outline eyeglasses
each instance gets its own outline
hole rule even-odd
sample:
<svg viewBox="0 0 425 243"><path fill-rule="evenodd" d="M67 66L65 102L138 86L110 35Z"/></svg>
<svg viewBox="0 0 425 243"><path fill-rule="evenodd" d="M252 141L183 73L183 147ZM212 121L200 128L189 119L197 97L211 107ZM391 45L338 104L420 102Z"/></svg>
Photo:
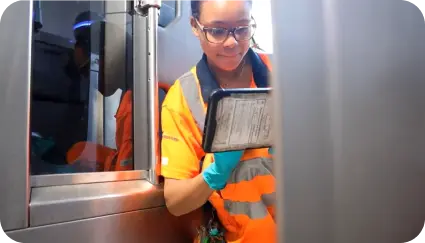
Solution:
<svg viewBox="0 0 425 243"><path fill-rule="evenodd" d="M251 39L254 35L256 27L256 24L254 19L252 19L252 23L246 26L241 26L230 29L217 27L206 27L200 24L198 20L195 18L196 22L199 27L203 32L208 42L215 44L221 44L225 42L231 33L233 37L234 37L236 41L247 41Z"/></svg>

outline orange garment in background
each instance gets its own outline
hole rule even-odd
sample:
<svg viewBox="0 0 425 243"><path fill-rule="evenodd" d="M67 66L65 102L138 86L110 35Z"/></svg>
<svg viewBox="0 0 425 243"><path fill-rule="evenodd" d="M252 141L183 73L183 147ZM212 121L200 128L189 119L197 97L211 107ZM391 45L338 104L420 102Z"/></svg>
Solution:
<svg viewBox="0 0 425 243"><path fill-rule="evenodd" d="M132 95L132 91L126 91L120 103L119 107L115 116L116 120L116 132L115 137L116 145L116 149L111 148L90 142L79 142L73 145L69 150L66 157L68 163L72 164L79 160L83 164L87 163L88 167L92 163L96 163L96 171L118 171L133 170L133 129L132 106L133 101Z"/></svg>

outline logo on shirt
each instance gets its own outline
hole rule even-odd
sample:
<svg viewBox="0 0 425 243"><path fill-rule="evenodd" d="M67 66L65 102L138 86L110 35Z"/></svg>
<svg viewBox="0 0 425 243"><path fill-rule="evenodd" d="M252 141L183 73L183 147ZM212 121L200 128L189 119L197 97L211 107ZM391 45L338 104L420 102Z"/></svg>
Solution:
<svg viewBox="0 0 425 243"><path fill-rule="evenodd" d="M164 134L163 133L162 139L172 140L173 141L177 142L180 140L178 138Z"/></svg>

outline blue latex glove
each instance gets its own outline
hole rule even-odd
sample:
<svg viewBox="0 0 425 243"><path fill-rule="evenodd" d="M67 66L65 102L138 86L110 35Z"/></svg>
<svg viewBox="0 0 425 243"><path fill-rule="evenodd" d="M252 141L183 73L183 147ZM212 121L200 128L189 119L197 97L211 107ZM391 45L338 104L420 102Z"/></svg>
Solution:
<svg viewBox="0 0 425 243"><path fill-rule="evenodd" d="M203 177L205 181L209 186L212 190L218 190L223 189L226 185L227 181L231 174L233 170L237 165L241 159L244 152L243 149L239 151L223 152L218 153L214 153L214 162L207 168L203 172Z"/></svg>

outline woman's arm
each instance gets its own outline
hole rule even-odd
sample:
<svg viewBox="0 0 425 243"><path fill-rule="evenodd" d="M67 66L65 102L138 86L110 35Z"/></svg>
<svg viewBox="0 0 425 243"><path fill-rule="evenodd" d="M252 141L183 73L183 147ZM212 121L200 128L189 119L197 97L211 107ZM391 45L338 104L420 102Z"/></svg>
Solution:
<svg viewBox="0 0 425 243"><path fill-rule="evenodd" d="M165 199L170 212L177 216L188 213L201 207L208 199L214 190L219 190L225 187L230 174L240 161L244 151L232 151L228 152L214 153L214 162L210 165L200 174L191 179L178 180L168 179L165 180Z"/></svg>
<svg viewBox="0 0 425 243"><path fill-rule="evenodd" d="M224 188L232 170L239 161L242 155L243 151L219 153L214 155L214 162L199 174L201 165L200 161L206 155L201 146L202 135L199 131L195 122L191 116L190 110L184 110L184 102L182 101L181 92L177 86L173 86L169 91L163 103L161 115L162 130L161 149L161 174L165 179L164 191L167 208L173 215L180 216L191 212L201 207L208 199L214 190L219 190Z"/></svg>
<svg viewBox="0 0 425 243"><path fill-rule="evenodd" d="M203 178L202 173L193 178L180 180L166 178L164 187L165 199L167 207L171 214L176 216L180 216L191 212L199 208L206 203L213 191L208 185Z"/></svg>
<svg viewBox="0 0 425 243"><path fill-rule="evenodd" d="M165 178L164 191L166 204L169 211L176 216L180 216L191 212L201 207L207 200L213 191L204 180L200 171L200 161L202 157L202 149L198 141L202 138L199 134L196 140L197 132L190 129L187 118L183 118L183 114L176 112L167 105L174 105L178 103L168 97L174 94L172 87L164 101L161 115L163 136L161 142L161 175Z"/></svg>

